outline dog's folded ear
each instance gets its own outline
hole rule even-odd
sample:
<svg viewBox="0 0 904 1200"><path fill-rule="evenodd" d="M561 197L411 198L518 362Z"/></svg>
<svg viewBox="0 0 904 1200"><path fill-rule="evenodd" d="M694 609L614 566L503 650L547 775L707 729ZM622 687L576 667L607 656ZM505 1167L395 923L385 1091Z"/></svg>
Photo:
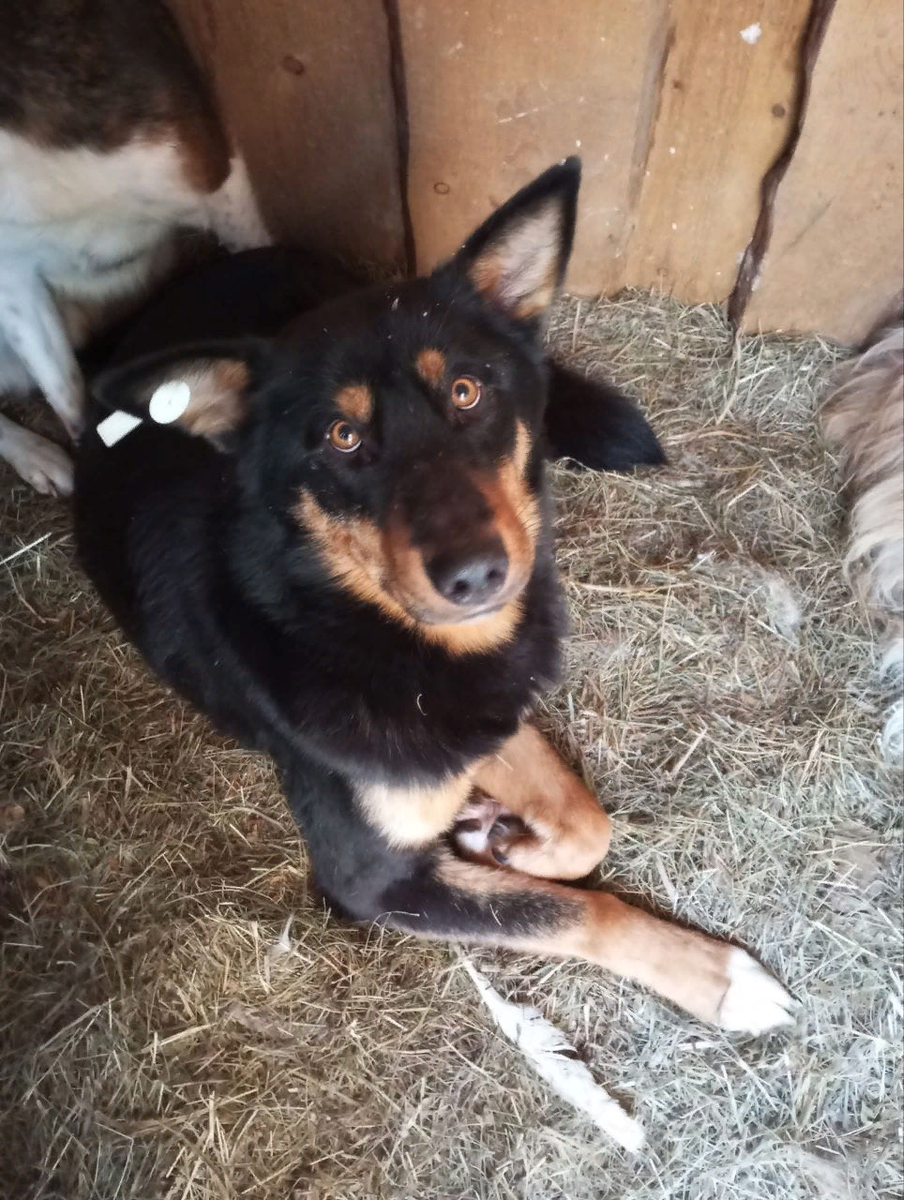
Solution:
<svg viewBox="0 0 904 1200"><path fill-rule="evenodd" d="M193 435L207 438L221 449L229 449L232 435L248 414L253 394L272 351L270 344L262 339L243 339L238 341L211 342L179 347L162 353L145 356L103 372L92 381L93 394L103 408L160 424L177 427Z"/></svg>
<svg viewBox="0 0 904 1200"><path fill-rule="evenodd" d="M471 236L455 257L443 269L462 273L485 302L513 320L537 329L561 286L572 247L581 167L578 158L569 158L549 169L520 191L486 220Z"/></svg>
<svg viewBox="0 0 904 1200"><path fill-rule="evenodd" d="M666 458L656 435L634 402L609 384L588 379L553 362L549 363L549 399L546 414L546 435L552 457L569 459L584 466L599 470L625 471L641 465L663 465Z"/></svg>

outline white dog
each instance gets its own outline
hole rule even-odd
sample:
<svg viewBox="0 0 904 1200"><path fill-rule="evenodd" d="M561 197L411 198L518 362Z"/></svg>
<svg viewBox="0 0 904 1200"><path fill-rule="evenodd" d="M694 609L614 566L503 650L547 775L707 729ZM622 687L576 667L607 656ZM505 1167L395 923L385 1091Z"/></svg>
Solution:
<svg viewBox="0 0 904 1200"><path fill-rule="evenodd" d="M79 434L83 405L83 382L73 349L138 298L174 261L177 231L187 226L211 231L232 250L269 243L241 158L232 157L211 97L169 14L158 0L26 0L0 8L0 396L40 389L72 438ZM66 495L72 487L72 465L64 449L0 416L0 456L40 491Z"/></svg>
<svg viewBox="0 0 904 1200"><path fill-rule="evenodd" d="M894 761L904 758L904 521L904 320L882 330L857 357L842 365L835 374L820 417L826 438L841 453L847 488L851 500L850 543L845 560L847 569L870 613L883 629L882 672L896 693L886 718L881 744L885 757Z"/></svg>

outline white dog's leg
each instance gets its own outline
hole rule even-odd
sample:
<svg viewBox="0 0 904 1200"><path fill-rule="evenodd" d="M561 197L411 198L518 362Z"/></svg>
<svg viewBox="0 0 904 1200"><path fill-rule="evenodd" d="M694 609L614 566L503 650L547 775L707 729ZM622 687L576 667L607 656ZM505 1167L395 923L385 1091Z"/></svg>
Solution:
<svg viewBox="0 0 904 1200"><path fill-rule="evenodd" d="M272 239L263 221L244 161L239 155L231 160L230 174L220 188L203 201L208 227L231 252L271 245Z"/></svg>
<svg viewBox="0 0 904 1200"><path fill-rule="evenodd" d="M54 300L46 286L33 270L4 263L0 267L0 340L5 341L22 364L34 385L40 389L71 435L77 437L81 429L83 416L84 388L83 379Z"/></svg>
<svg viewBox="0 0 904 1200"><path fill-rule="evenodd" d="M16 424L0 413L0 457L11 465L23 479L41 493L60 496L71 494L73 485L73 469L71 460L62 448L50 441Z"/></svg>

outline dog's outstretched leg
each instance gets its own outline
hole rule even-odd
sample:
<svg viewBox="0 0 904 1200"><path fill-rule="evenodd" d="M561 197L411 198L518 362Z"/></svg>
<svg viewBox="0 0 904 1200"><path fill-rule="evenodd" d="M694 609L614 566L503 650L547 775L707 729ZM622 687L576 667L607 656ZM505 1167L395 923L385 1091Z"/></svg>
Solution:
<svg viewBox="0 0 904 1200"><path fill-rule="evenodd" d="M84 392L83 379L54 299L44 283L34 270L4 261L0 266L0 334L33 382L41 390L72 438L78 438L83 418Z"/></svg>
<svg viewBox="0 0 904 1200"><path fill-rule="evenodd" d="M581 958L648 987L699 1018L731 1030L757 1034L792 1021L793 1001L782 986L744 950L653 917L604 892L586 891L455 858L450 851L439 851L408 877L388 886L378 900L383 923L424 937L459 939L555 957Z"/></svg>
<svg viewBox="0 0 904 1200"><path fill-rule="evenodd" d="M20 426L0 413L0 458L8 462L20 476L40 493L58 496L71 495L73 483L73 466L69 457L60 446Z"/></svg>

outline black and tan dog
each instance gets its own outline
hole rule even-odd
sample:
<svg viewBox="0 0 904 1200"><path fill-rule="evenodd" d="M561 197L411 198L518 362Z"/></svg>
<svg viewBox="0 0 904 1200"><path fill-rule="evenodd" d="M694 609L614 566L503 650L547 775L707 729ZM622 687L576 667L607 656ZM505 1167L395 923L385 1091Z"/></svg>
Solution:
<svg viewBox="0 0 904 1200"><path fill-rule="evenodd" d="M96 386L100 403L143 421L107 447L93 430L83 439L76 479L77 539L83 563L123 627L157 671L223 729L277 760L291 810L304 830L320 890L346 915L434 938L466 939L550 955L579 957L641 982L689 1011L728 1028L758 1032L789 1020L790 999L778 984L742 950L662 921L605 894L561 883L585 876L607 852L611 823L597 802L529 723L533 703L556 676L564 621L544 489L544 424L548 379L541 338L545 315L562 281L573 235L580 166L571 159L549 170L491 217L451 261L425 280L356 291L298 318L278 341L218 342L145 358L107 373Z"/></svg>

